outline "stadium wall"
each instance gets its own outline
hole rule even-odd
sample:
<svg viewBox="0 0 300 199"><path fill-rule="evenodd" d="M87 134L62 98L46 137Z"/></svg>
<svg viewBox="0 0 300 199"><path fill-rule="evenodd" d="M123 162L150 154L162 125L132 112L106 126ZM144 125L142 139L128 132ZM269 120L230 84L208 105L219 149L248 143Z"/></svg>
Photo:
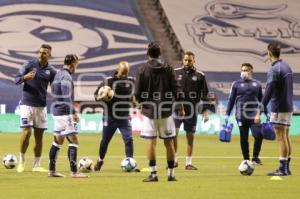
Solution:
<svg viewBox="0 0 300 199"><path fill-rule="evenodd" d="M102 121L102 114L80 114L80 123L78 126L80 133L101 133L103 124ZM201 115L198 116L198 121L196 129L196 134L218 134L220 130L221 125L223 122L222 116L214 114L216 115L210 115L210 121L204 122ZM6 132L13 133L18 133L22 130L19 127L19 115L13 114L0 114L0 133ZM132 123L133 133L138 134L143 126L141 122L142 118L139 114L132 117ZM297 136L295 135L300 135L300 132L296 124L300 124L300 116L296 115L298 116L293 116L292 121L292 125L290 131L290 135ZM46 132L50 133L53 132L53 121L52 116L50 113L48 116L48 128ZM234 123L234 127L233 131L232 131L234 135L238 135L239 133L238 127L233 115L229 121ZM180 133L183 134L182 126Z"/></svg>

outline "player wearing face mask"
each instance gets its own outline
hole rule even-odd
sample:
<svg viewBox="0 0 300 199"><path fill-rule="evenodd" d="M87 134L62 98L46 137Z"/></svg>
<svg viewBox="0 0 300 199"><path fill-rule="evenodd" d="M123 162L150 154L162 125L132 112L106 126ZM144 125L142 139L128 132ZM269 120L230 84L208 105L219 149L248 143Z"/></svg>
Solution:
<svg viewBox="0 0 300 199"><path fill-rule="evenodd" d="M254 119L262 99L262 87L260 82L252 78L253 70L253 66L248 63L244 63L241 67L241 79L233 82L230 93L229 100L227 107L226 116L225 120L228 121L228 118L233 108L234 104L236 105L236 110L235 114L237 122L239 127L240 133L240 143L244 160L250 160L248 136L249 136L249 129L254 128ZM254 136L255 137L252 161L258 164L262 164L262 163L259 157L260 149L261 151L262 139L263 139L261 135Z"/></svg>

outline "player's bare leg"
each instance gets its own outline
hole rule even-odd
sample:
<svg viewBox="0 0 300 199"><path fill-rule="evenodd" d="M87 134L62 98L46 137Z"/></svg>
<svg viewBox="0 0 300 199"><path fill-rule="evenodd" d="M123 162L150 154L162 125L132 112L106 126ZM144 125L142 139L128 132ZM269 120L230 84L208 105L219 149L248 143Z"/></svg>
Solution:
<svg viewBox="0 0 300 199"><path fill-rule="evenodd" d="M174 173L174 166L175 152L173 140L173 138L171 139L164 139L164 144L166 148L167 161L168 167L168 181L176 181L176 179Z"/></svg>
<svg viewBox="0 0 300 199"><path fill-rule="evenodd" d="M24 171L25 163L25 154L29 145L31 133L31 128L23 128L23 130L20 140L20 154L19 163L17 168L17 172L21 173L22 172Z"/></svg>
<svg viewBox="0 0 300 199"><path fill-rule="evenodd" d="M35 157L34 164L32 171L37 172L48 172L48 170L41 167L40 165L41 153L42 155L43 139L44 129L34 128L34 137L35 139L34 154Z"/></svg>
<svg viewBox="0 0 300 199"><path fill-rule="evenodd" d="M192 159L193 149L194 137L194 133L190 132L187 132L186 135L187 143L186 160L186 164L185 169L190 170L197 170L197 168L196 167L192 165Z"/></svg>
<svg viewBox="0 0 300 199"><path fill-rule="evenodd" d="M291 175L290 164L291 160L291 156L292 150L291 141L289 135L289 127L286 127L286 135L288 146L288 152L289 150L288 157L287 167L288 171L288 175Z"/></svg>
<svg viewBox="0 0 300 199"><path fill-rule="evenodd" d="M178 142L177 138L178 140L179 129L176 128L175 133L176 131L176 138L175 136L173 140L175 152L175 160L174 167L177 168L178 166L178 160L177 156L178 146Z"/></svg>
<svg viewBox="0 0 300 199"><path fill-rule="evenodd" d="M157 175L156 158L155 150L156 144L156 138L154 139L149 139L148 142L147 151L147 155L149 167L151 173L150 174L147 178L142 181L145 182L157 182L158 180Z"/></svg>
<svg viewBox="0 0 300 199"><path fill-rule="evenodd" d="M267 175L272 176L283 176L288 175L288 171L287 166L289 150L287 135L285 131L286 131L284 126L278 126L274 127L276 135L277 142L279 143L279 156L280 154L279 160L280 164L279 169L278 169L273 172L267 174Z"/></svg>

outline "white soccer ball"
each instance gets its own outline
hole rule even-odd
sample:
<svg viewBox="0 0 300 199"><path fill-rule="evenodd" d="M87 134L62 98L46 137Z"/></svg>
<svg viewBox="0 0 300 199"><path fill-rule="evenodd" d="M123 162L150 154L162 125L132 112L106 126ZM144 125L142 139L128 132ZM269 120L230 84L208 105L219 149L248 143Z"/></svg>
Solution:
<svg viewBox="0 0 300 199"><path fill-rule="evenodd" d="M8 154L4 156L3 160L3 164L6 169L12 169L16 166L18 161L17 160L16 156L11 154Z"/></svg>
<svg viewBox="0 0 300 199"><path fill-rule="evenodd" d="M130 172L134 170L137 166L137 162L132 158L130 157L126 157L128 158L123 159L121 163L121 169L124 171Z"/></svg>
<svg viewBox="0 0 300 199"><path fill-rule="evenodd" d="M114 91L110 88L112 87L106 86L104 86L100 88L98 92L97 100L109 101L113 98L114 94Z"/></svg>
<svg viewBox="0 0 300 199"><path fill-rule="evenodd" d="M246 160L242 161L238 168L238 169L242 175L248 175L248 176L252 175L252 172L253 174L255 168L254 164L250 161L249 160Z"/></svg>
<svg viewBox="0 0 300 199"><path fill-rule="evenodd" d="M94 165L93 161L89 158L88 157L84 157L81 159L80 160L78 164L78 169L82 172L86 173L94 171Z"/></svg>

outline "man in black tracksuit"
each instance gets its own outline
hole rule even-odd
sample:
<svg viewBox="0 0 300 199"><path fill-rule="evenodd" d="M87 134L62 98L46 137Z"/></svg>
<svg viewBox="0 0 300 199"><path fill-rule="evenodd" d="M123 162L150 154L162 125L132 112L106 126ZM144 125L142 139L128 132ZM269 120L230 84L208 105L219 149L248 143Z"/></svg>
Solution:
<svg viewBox="0 0 300 199"><path fill-rule="evenodd" d="M253 69L252 65L248 63L243 63L241 69L241 79L234 82L231 89L229 100L226 113L227 116L225 120L228 122L228 117L233 109L234 103L236 106L236 119L239 127L240 133L240 143L243 155L244 160L250 160L249 149L248 137L250 128L254 130L254 119L256 115L260 105L262 98L262 87L260 82L252 78ZM262 164L259 155L261 148L263 138L261 134L259 134L253 138L255 139L254 143L253 156L252 161L258 164Z"/></svg>
<svg viewBox="0 0 300 199"><path fill-rule="evenodd" d="M184 129L186 133L187 143L187 149L185 169L188 170L198 170L192 163L192 156L193 150L194 136L196 129L198 112L204 112L208 105L207 101L208 89L207 83L203 72L197 71L194 65L195 61L195 57L194 53L188 51L184 53L182 62L184 66L176 69L175 68L176 77L182 89L184 96L184 104L185 118L179 118L175 115L176 117L174 118L176 129L176 134L178 136L179 129L182 123L184 124ZM175 152L177 152L177 136L174 138ZM175 167L179 165L176 160L175 162ZM200 104L201 102L205 102L205 104Z"/></svg>
<svg viewBox="0 0 300 199"><path fill-rule="evenodd" d="M149 140L147 155L149 162L150 171L151 173L148 178L144 179L143 182L154 182L158 181L157 174L156 160L155 149L157 136L164 140L167 153L168 175L168 181L176 181L174 174L174 164L175 152L173 143L173 139L176 135L174 122L172 116L172 108L178 92L179 94L179 87L176 80L174 71L172 67L165 63L159 58L161 54L160 46L156 43L153 42L149 44L147 52L149 59L138 71L136 83L135 94L136 99L141 105L141 111L143 115L143 128L141 132L141 137Z"/></svg>
<svg viewBox="0 0 300 199"><path fill-rule="evenodd" d="M121 62L118 69L113 77L107 77L104 82L103 80L100 84L94 93L96 101L100 101L104 107L103 120L103 129L102 138L99 149L99 158L95 166L95 171L100 171L101 168L104 162L104 159L110 142L116 130L119 129L122 135L123 140L125 145L125 151L126 157L130 157L133 158L133 147L132 128L130 120L129 112L129 108L132 107L134 83L135 81L133 77L128 76L129 68L128 62ZM99 89L104 86L108 86L115 92L114 97L110 101L106 101L97 99Z"/></svg>

